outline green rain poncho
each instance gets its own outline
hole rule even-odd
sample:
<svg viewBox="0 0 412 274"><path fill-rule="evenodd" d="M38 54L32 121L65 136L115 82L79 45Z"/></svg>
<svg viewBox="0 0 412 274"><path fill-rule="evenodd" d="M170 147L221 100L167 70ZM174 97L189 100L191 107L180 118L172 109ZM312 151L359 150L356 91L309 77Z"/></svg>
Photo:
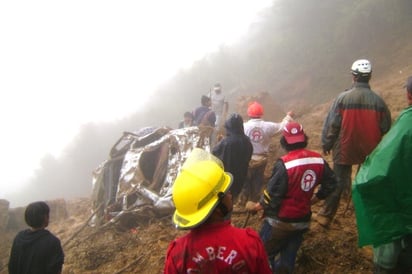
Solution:
<svg viewBox="0 0 412 274"><path fill-rule="evenodd" d="M393 126L374 150L367 158L361 167L354 181L352 188L353 200L355 208L356 217L359 239L359 246L371 245L376 246L390 242L412 232L412 105L401 112Z"/></svg>

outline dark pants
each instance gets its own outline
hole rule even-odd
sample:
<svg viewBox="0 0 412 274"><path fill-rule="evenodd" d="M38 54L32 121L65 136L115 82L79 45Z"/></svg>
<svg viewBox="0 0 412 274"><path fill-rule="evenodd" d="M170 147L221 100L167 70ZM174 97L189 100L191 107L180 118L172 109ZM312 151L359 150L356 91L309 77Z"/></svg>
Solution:
<svg viewBox="0 0 412 274"><path fill-rule="evenodd" d="M292 273L294 268L297 253L303 241L303 234L308 230L283 230L278 227L274 227L265 220L264 219L260 232L260 236L264 244L273 273ZM277 259L277 255L279 255Z"/></svg>
<svg viewBox="0 0 412 274"><path fill-rule="evenodd" d="M407 234L403 238L395 240L390 243L379 246L373 248L373 252L374 256L373 258L374 264L374 274L389 274L396 273L403 274L412 273L412 234Z"/></svg>
<svg viewBox="0 0 412 274"><path fill-rule="evenodd" d="M319 211L318 215L326 217L332 220L336 213L339 206L340 200L343 192L346 197L350 197L351 189L351 185L352 165L343 165L334 163L333 169L335 173L337 180L337 186L334 192L328 196L325 200L323 208Z"/></svg>
<svg viewBox="0 0 412 274"><path fill-rule="evenodd" d="M266 165L266 163L262 164L262 165L254 167L249 167L247 176L243 189L242 194L245 196L246 200L257 202L259 201L263 190L264 180L264 173Z"/></svg>

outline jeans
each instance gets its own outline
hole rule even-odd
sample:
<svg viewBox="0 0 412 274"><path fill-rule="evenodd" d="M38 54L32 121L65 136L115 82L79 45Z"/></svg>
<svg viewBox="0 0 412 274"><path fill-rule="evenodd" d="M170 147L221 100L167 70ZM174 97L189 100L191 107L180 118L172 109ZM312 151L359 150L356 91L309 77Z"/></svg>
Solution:
<svg viewBox="0 0 412 274"><path fill-rule="evenodd" d="M283 230L273 226L265 219L261 228L260 235L265 247L272 270L275 273L293 273L297 253L302 243L303 239L303 235L307 230Z"/></svg>
<svg viewBox="0 0 412 274"><path fill-rule="evenodd" d="M331 193L325 200L323 207L318 214L322 216L326 217L332 220L336 213L339 206L340 201L342 193L346 194L349 198L351 191L351 185L352 165L343 165L334 163L333 169L335 173L337 181L337 186L334 192Z"/></svg>

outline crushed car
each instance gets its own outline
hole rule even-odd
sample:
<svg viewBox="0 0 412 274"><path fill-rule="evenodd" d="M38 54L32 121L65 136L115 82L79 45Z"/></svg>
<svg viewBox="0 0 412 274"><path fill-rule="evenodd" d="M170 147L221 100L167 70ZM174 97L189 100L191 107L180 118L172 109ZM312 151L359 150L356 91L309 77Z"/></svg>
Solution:
<svg viewBox="0 0 412 274"><path fill-rule="evenodd" d="M133 227L138 223L154 217L164 217L172 214L174 210L172 198L172 185L183 163L191 151L196 147L210 151L210 145L213 128L209 127L195 127L172 129L165 127L147 127L134 132L125 132L114 145L109 154L109 158L102 163L93 171L92 207L94 215L90 222L91 226L100 226L112 223L117 223L127 227Z"/></svg>

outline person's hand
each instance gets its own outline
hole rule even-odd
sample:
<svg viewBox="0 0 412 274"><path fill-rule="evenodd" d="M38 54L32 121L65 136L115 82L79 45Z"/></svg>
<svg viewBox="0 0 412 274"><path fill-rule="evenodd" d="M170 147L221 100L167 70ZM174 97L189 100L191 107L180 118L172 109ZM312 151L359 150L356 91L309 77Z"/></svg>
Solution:
<svg viewBox="0 0 412 274"><path fill-rule="evenodd" d="M294 118L295 115L293 111L288 111L287 114L289 116L292 118Z"/></svg>
<svg viewBox="0 0 412 274"><path fill-rule="evenodd" d="M315 194L311 199L311 205L312 205L316 204L319 200L319 199Z"/></svg>
<svg viewBox="0 0 412 274"><path fill-rule="evenodd" d="M247 201L246 206L245 204L245 209L248 211L255 211L256 213L255 206L256 208L256 203L251 201Z"/></svg>
<svg viewBox="0 0 412 274"><path fill-rule="evenodd" d="M262 205L261 207L260 203L256 203L251 201L248 201L245 206L246 210L251 213L254 214L255 214L260 210L262 209Z"/></svg>
<svg viewBox="0 0 412 274"><path fill-rule="evenodd" d="M323 153L323 154L327 156L328 155L330 154L330 150L325 150L324 148Z"/></svg>

